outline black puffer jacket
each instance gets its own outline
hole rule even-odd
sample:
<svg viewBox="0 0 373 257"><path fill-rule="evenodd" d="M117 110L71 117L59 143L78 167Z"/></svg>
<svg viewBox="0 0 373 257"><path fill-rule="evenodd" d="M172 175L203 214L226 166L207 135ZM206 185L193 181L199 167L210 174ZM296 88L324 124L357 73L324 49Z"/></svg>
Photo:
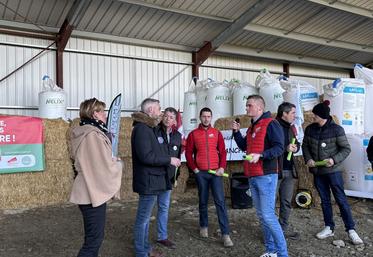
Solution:
<svg viewBox="0 0 373 257"><path fill-rule="evenodd" d="M371 162L372 166L372 170L373 168L373 136L372 136L369 141L369 143L367 149L366 148L368 159Z"/></svg>
<svg viewBox="0 0 373 257"><path fill-rule="evenodd" d="M167 153L167 145L165 141L163 141L156 137L155 131L159 121L141 112L137 112L132 115L134 122L134 126L131 137L132 158L133 164L133 191L142 194L157 194L166 190L170 187L167 177L167 170L171 160L170 156Z"/></svg>
<svg viewBox="0 0 373 257"><path fill-rule="evenodd" d="M304 159L306 163L311 159L315 161L320 161L328 158L332 158L335 164L331 167L320 167L310 168L310 172L316 175L320 175L342 171L342 161L345 160L350 153L351 149L347 139L343 128L335 123L330 117L325 125L321 127L316 123L311 124L306 128L302 146L303 154Z"/></svg>
<svg viewBox="0 0 373 257"><path fill-rule="evenodd" d="M288 152L286 150L291 141L291 139L295 138L295 143L297 146L297 153L300 149L300 144L296 138L295 134L292 128L292 125L281 118L280 117L276 117L276 119L280 124L283 130L284 136L284 145L285 151L282 157L283 161L282 166L282 170L291 170L293 178L298 178L298 174L296 168L294 164L294 157L293 155L289 162L287 159ZM280 170L279 174L279 178L282 178L282 173Z"/></svg>
<svg viewBox="0 0 373 257"><path fill-rule="evenodd" d="M164 153L172 157L180 158L181 154L181 146L182 140L181 135L177 130L173 130L170 135L170 141L168 142L167 134L166 132L166 128L161 124L157 126L156 131L157 138L163 137L163 141L167 143L167 148L163 148L166 152ZM175 173L176 167L172 165L169 165L167 169L167 173L168 179L169 180L172 185L177 177L175 179ZM177 176L180 174L178 170ZM173 189L170 187L166 189Z"/></svg>

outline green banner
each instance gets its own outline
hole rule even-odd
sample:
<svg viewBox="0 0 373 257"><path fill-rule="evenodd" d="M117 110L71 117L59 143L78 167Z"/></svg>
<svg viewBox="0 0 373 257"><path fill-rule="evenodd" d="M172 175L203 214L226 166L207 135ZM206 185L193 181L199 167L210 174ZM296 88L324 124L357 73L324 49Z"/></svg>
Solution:
<svg viewBox="0 0 373 257"><path fill-rule="evenodd" d="M19 144L15 145L2 145L0 149L0 174L3 173L29 172L36 171L40 171L44 170L45 165L43 155L44 157L44 149L42 144Z"/></svg>

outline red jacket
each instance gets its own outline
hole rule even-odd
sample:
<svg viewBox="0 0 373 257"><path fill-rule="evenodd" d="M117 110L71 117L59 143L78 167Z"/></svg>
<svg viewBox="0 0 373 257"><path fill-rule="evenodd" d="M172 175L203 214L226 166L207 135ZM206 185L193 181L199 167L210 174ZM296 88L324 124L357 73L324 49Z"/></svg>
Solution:
<svg viewBox="0 0 373 257"><path fill-rule="evenodd" d="M256 124L251 126L247 131L247 137L246 135L247 145L247 153L263 153L265 146L265 139L267 132L268 124L274 120L271 118L264 118L259 120ZM263 159L261 157L257 163L249 163L248 161L244 161L244 171L245 175L251 177L256 176L260 176L264 175ZM270 166L270 170L278 172L278 167L276 159Z"/></svg>
<svg viewBox="0 0 373 257"><path fill-rule="evenodd" d="M200 124L198 128L192 131L188 136L186 146L185 155L187 162L188 167L193 170L197 169L206 171L212 169L210 170L215 170L219 168L226 168L226 153L224 140L222 135L220 131L210 126L209 126L207 130Z"/></svg>

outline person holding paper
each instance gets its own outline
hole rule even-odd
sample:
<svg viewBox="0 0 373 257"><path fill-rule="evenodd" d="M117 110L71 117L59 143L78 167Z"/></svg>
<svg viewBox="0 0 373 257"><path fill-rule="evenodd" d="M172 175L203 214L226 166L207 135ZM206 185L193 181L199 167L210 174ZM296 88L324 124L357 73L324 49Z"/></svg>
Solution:
<svg viewBox="0 0 373 257"><path fill-rule="evenodd" d="M99 249L104 238L104 232L106 217L106 202L113 198L119 198L122 174L122 164L117 157L112 157L112 148L111 143L106 125L105 103L95 98L91 98L80 103L80 125L71 130L70 139L70 153L76 177L75 176L69 201L78 205L83 217L85 238L84 242L78 254L78 257L97 257L99 253Z"/></svg>
<svg viewBox="0 0 373 257"><path fill-rule="evenodd" d="M232 125L234 139L241 150L246 151L246 157L244 163L244 174L249 177L250 189L257 216L260 222L264 236L265 252L261 257L287 257L288 254L286 241L281 227L275 212L276 192L278 177L278 173L281 168L281 158L284 152L284 138L283 131L278 121L272 118L269 111L265 112L265 100L259 95L250 95L247 100L246 105L246 110L247 114L251 119L251 124L247 131L245 136L243 137L240 131L240 124L234 121Z"/></svg>
<svg viewBox="0 0 373 257"><path fill-rule="evenodd" d="M362 244L363 242L355 230L355 223L352 216L351 210L344 192L344 184L342 174L342 163L350 153L351 149L343 128L335 123L330 115L329 101L325 101L314 106L312 111L314 115L314 122L306 128L302 146L303 155L305 162L309 168L309 170L314 176L314 184L320 196L325 226L316 236L319 239L324 239L328 237L334 236L334 232L335 224L333 218L333 213L331 201L331 190L338 205L345 227L347 233L353 244Z"/></svg>
<svg viewBox="0 0 373 257"><path fill-rule="evenodd" d="M158 243L168 248L174 249L176 247L174 242L171 241L168 237L168 232L167 228L171 194L172 185L174 184L178 176L177 172L178 168L170 164L167 169L167 177L168 181L166 190L158 194L157 201L158 206L157 215L157 243ZM163 149L165 153L171 156L180 159L181 153L181 144L182 140L181 135L176 129L176 122L177 112L175 108L171 107L167 107L164 111L163 115L162 120L156 129L156 133L158 140L165 142L165 147Z"/></svg>
<svg viewBox="0 0 373 257"><path fill-rule="evenodd" d="M278 106L276 119L280 124L284 133L284 143L285 149L282 160L282 169L279 173L278 191L280 200L279 221L286 238L294 240L299 240L299 233L289 228L289 218L291 211L291 204L293 196L295 179L298 178L293 159L293 154L299 151L300 145L296 138L296 134L297 132L295 126L291 124L294 122L296 113L296 106L293 104L288 102L284 102Z"/></svg>
<svg viewBox="0 0 373 257"><path fill-rule="evenodd" d="M224 195L223 177L225 166L226 168L226 153L224 140L220 131L211 126L212 114L212 110L206 107L201 109L200 114L200 125L188 135L186 146L185 155L188 167L194 172L198 187L199 199L199 214L200 236L204 238L208 238L208 205L209 191L211 187L222 236L223 243L225 247L232 247L233 243L229 235L230 231L228 218ZM207 171L214 170L217 174L212 174Z"/></svg>

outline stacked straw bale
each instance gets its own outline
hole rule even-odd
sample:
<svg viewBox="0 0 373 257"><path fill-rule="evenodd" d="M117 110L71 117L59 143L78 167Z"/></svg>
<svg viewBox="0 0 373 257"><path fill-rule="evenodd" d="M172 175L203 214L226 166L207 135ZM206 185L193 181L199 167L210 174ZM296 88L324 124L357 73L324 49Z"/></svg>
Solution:
<svg viewBox="0 0 373 257"><path fill-rule="evenodd" d="M189 171L187 166L186 163L184 163L179 167L178 172L180 174L177 181L177 186L173 188L173 196L182 196L185 192L187 188L187 182L189 178Z"/></svg>
<svg viewBox="0 0 373 257"><path fill-rule="evenodd" d="M69 195L73 178L73 172L69 158L66 140L66 132L69 128L69 124L61 119L53 120L43 119L44 133L45 169L43 172L34 172L7 174L2 174L0 181L0 209L19 208L25 208L65 203Z"/></svg>

